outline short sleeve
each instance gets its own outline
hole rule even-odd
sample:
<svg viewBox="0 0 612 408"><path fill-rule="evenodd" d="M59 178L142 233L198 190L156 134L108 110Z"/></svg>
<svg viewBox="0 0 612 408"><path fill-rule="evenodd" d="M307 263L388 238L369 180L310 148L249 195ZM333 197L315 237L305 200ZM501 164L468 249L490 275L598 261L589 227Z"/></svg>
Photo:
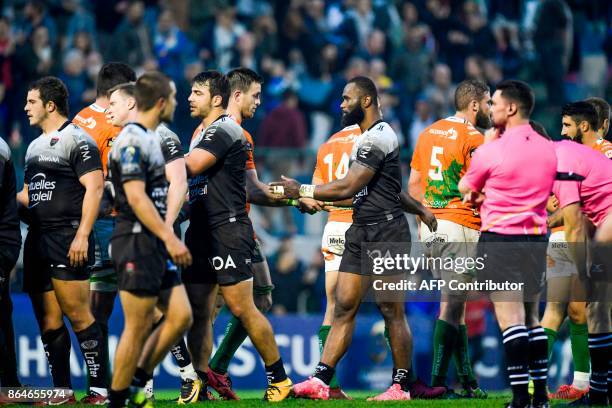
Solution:
<svg viewBox="0 0 612 408"><path fill-rule="evenodd" d="M382 165L389 151L383 139L383 134L368 134L358 147L355 161L375 171L377 171Z"/></svg>
<svg viewBox="0 0 612 408"><path fill-rule="evenodd" d="M143 150L141 146L134 144L127 144L125 145L119 146L119 155L118 166L120 170L121 182L125 182L133 180L140 180L145 181L146 177L146 170L145 159L143 156Z"/></svg>
<svg viewBox="0 0 612 408"><path fill-rule="evenodd" d="M197 144L193 147L206 150L213 154L218 159L222 159L229 150L233 142L231 136L224 130L216 126L208 128Z"/></svg>
<svg viewBox="0 0 612 408"><path fill-rule="evenodd" d="M102 165L99 151L97 145L91 137L83 133L81 133L74 136L75 142L70 153L70 161L71 165L78 177L80 177L89 172L97 170L102 170Z"/></svg>
<svg viewBox="0 0 612 408"><path fill-rule="evenodd" d="M462 180L473 191L480 192L484 187L485 183L491 172L493 158L490 154L487 156L483 148L476 149L471 160L470 165L465 175Z"/></svg>
<svg viewBox="0 0 612 408"><path fill-rule="evenodd" d="M562 208L577 202L581 202L580 193L580 181L564 180L562 181L558 180L553 183L553 192L557 198L559 202L559 207Z"/></svg>
<svg viewBox="0 0 612 408"><path fill-rule="evenodd" d="M176 160L184 157L184 151L179 139L177 135L173 132L168 129L163 131L160 133L161 139L161 149L163 154L164 160L166 164Z"/></svg>
<svg viewBox="0 0 612 408"><path fill-rule="evenodd" d="M422 141L422 138L420 134L417 140L417 142L414 148L413 154L410 166L413 169L420 171L421 167L421 158L420 153Z"/></svg>

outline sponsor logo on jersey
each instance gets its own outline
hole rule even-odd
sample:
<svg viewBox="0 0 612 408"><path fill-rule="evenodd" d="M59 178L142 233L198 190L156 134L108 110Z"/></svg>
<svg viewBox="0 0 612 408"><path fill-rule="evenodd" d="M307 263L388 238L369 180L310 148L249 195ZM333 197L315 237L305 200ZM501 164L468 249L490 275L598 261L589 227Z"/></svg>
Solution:
<svg viewBox="0 0 612 408"><path fill-rule="evenodd" d="M53 194L56 187L56 181L51 181L47 180L46 174L42 173L36 173L32 178L28 186L29 199L30 203L30 209L36 206L42 202L48 202L52 200Z"/></svg>
<svg viewBox="0 0 612 408"><path fill-rule="evenodd" d="M438 129L429 129L428 132L432 134L442 136L447 138L451 140L456 140L458 136L458 132L453 128L450 128L446 130Z"/></svg>
<svg viewBox="0 0 612 408"><path fill-rule="evenodd" d="M59 140L59 138L57 137L52 137L50 140L50 146L54 146Z"/></svg>
<svg viewBox="0 0 612 408"><path fill-rule="evenodd" d="M81 343L81 347L86 350L90 350L95 348L98 344L98 341L96 340L88 340Z"/></svg>
<svg viewBox="0 0 612 408"><path fill-rule="evenodd" d="M189 180L189 203L191 204L199 198L205 196L207 193L207 189L208 185L207 180L207 176L203 175L199 175L190 179Z"/></svg>
<svg viewBox="0 0 612 408"><path fill-rule="evenodd" d="M44 162L59 163L59 157L57 156L50 156L42 154L38 156L38 162Z"/></svg>
<svg viewBox="0 0 612 408"><path fill-rule="evenodd" d="M355 194L354 198L357 199L364 197L368 195L368 190L367 186L365 187L357 193Z"/></svg>

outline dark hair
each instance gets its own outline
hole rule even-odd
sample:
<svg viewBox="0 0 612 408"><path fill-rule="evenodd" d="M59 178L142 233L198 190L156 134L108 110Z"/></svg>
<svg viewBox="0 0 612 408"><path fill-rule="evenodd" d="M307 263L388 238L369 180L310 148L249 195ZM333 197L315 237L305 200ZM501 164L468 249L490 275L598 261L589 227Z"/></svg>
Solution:
<svg viewBox="0 0 612 408"><path fill-rule="evenodd" d="M349 80L346 84L354 83L361 92L362 92L363 96L370 96L372 99L374 105L377 106L378 102L378 92L376 87L374 83L370 78L363 76L358 76Z"/></svg>
<svg viewBox="0 0 612 408"><path fill-rule="evenodd" d="M545 128L541 123L531 120L530 119L529 123L533 130L545 138L549 140L553 140L552 139L548 134Z"/></svg>
<svg viewBox="0 0 612 408"><path fill-rule="evenodd" d="M263 84L263 78L258 74L254 71L247 68L241 67L233 69L226 74L229 81L230 92L237 90L239 90L243 92L247 92L251 85L251 84L256 83Z"/></svg>
<svg viewBox="0 0 612 408"><path fill-rule="evenodd" d="M230 86L228 78L224 75L217 71L211 70L201 72L194 77L191 84L208 85L210 91L211 97L218 96L222 96L222 108L226 109L228 105L230 93Z"/></svg>
<svg viewBox="0 0 612 408"><path fill-rule="evenodd" d="M143 74L136 80L135 87L135 92L134 96L136 100L137 106L139 111L146 111L152 109L160 98L168 99L172 91L170 84L170 79L162 73L157 71L151 71Z"/></svg>
<svg viewBox="0 0 612 408"><path fill-rule="evenodd" d="M133 69L126 64L118 62L110 62L103 65L98 74L96 90L97 90L97 96L107 95L109 90L115 86L124 83L136 81L136 75Z"/></svg>
<svg viewBox="0 0 612 408"><path fill-rule="evenodd" d="M565 105L562 110L562 116L569 116L574 121L578 124L584 121L588 123L593 131L596 131L598 128L598 117L597 112L594 106L590 103L583 101L579 101L571 103Z"/></svg>
<svg viewBox="0 0 612 408"><path fill-rule="evenodd" d="M69 113L68 94L68 90L64 83L59 78L51 76L46 76L30 84L28 91L34 90L38 90L40 94L40 98L45 106L49 101L54 103L59 114L65 117L67 117Z"/></svg>
<svg viewBox="0 0 612 408"><path fill-rule="evenodd" d="M592 105L595 109L597 113L598 118L596 130L603 128L605 119L610 119L611 111L610 106L607 101L602 98L596 97L590 97L584 101Z"/></svg>
<svg viewBox="0 0 612 408"><path fill-rule="evenodd" d="M132 82L129 82L125 83L119 84L113 87L108 91L107 96L110 97L112 93L116 92L114 91L119 91L131 97L135 97L135 84Z"/></svg>
<svg viewBox="0 0 612 408"><path fill-rule="evenodd" d="M471 101L475 100L478 102L482 101L486 93L490 92L488 85L485 82L471 79L463 81L458 85L455 92L454 101L455 107L457 111L462 111L466 109Z"/></svg>
<svg viewBox="0 0 612 408"><path fill-rule="evenodd" d="M496 89L500 91L503 98L517 104L519 113L522 117L527 118L531 115L535 104L535 97L532 88L525 82L518 80L506 80L501 82L497 85Z"/></svg>

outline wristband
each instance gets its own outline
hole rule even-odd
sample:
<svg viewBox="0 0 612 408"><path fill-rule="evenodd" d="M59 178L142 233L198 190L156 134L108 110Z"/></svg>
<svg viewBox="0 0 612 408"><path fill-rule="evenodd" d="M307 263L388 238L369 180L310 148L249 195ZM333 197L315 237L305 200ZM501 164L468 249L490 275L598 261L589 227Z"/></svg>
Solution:
<svg viewBox="0 0 612 408"><path fill-rule="evenodd" d="M299 196L305 198L314 198L314 193L316 186L311 184L302 184L299 189Z"/></svg>
<svg viewBox="0 0 612 408"><path fill-rule="evenodd" d="M275 286L273 285L270 285L266 286L254 286L253 291L254 295L259 296L264 296L270 294L274 290Z"/></svg>
<svg viewBox="0 0 612 408"><path fill-rule="evenodd" d="M330 201L325 201L324 204L324 206L334 206L334 202Z"/></svg>
<svg viewBox="0 0 612 408"><path fill-rule="evenodd" d="M286 202L287 206L291 206L298 207L299 203L300 202L296 199L287 199Z"/></svg>

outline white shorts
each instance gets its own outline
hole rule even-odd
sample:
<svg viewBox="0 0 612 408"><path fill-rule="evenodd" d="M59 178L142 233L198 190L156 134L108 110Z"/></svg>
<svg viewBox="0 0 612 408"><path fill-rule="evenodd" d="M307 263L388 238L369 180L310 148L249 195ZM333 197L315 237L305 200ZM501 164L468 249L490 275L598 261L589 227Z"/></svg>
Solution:
<svg viewBox="0 0 612 408"><path fill-rule="evenodd" d="M565 231L556 231L550 235L547 251L547 262L546 279L565 277L569 277L577 273L577 269L570 253L569 247L565 238Z"/></svg>
<svg viewBox="0 0 612 408"><path fill-rule="evenodd" d="M436 232L431 232L427 226L422 222L420 232L422 241L427 248L427 243L435 243L430 252L425 254L429 256L443 258L450 257L470 257L475 258L477 251L477 245L480 235L480 231L475 229L470 228L454 222L442 219L438 219L438 226ZM436 277L442 277L442 271L432 271ZM463 274L456 271L447 271L456 274Z"/></svg>
<svg viewBox="0 0 612 408"><path fill-rule="evenodd" d="M321 249L325 262L325 272L334 271L338 272L344 251L345 245L345 233L352 224L353 223L344 222L330 221L325 226L322 239Z"/></svg>

